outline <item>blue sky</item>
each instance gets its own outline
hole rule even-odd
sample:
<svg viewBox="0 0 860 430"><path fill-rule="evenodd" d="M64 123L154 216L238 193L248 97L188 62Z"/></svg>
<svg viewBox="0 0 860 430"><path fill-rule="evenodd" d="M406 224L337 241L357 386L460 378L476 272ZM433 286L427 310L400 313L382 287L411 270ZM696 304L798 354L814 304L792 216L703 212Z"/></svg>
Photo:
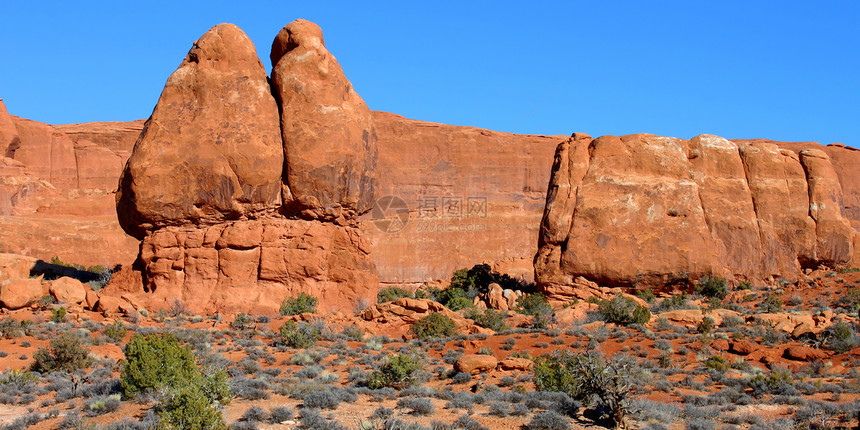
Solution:
<svg viewBox="0 0 860 430"><path fill-rule="evenodd" d="M567 134L576 131L597 135L645 132L687 138L706 132L730 138L769 138L779 140L810 140L860 145L860 2L655 1L521 2L240 2L22 2L0 1L1 96L11 114L49 123L130 120L148 117L169 74L177 67L194 41L214 24L232 21L252 38L267 69L270 44L280 28L298 17L314 21L323 28L327 47L338 59L353 85L372 109L392 112L416 119L520 133Z"/></svg>

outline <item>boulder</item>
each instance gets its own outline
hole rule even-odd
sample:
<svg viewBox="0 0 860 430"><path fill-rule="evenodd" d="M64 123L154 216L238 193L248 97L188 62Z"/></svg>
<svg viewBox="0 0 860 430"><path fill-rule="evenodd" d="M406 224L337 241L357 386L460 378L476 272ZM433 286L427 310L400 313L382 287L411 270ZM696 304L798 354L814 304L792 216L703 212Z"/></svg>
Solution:
<svg viewBox="0 0 860 430"><path fill-rule="evenodd" d="M457 372L463 372L473 375L484 372L487 372L495 369L499 361L493 355L471 354L464 354L457 359L454 365L454 370Z"/></svg>
<svg viewBox="0 0 860 430"><path fill-rule="evenodd" d="M508 301L504 295L504 291L500 285L496 283L491 283L488 288L486 295L486 301L487 307L491 309L502 310L509 310Z"/></svg>
<svg viewBox="0 0 860 430"><path fill-rule="evenodd" d="M0 283L10 280L17 279L24 279L29 277L31 270L37 262L36 258L15 254L0 253Z"/></svg>
<svg viewBox="0 0 860 430"><path fill-rule="evenodd" d="M64 276L51 282L50 284L49 291L56 301L60 303L73 304L77 305L85 302L88 288L78 280Z"/></svg>
<svg viewBox="0 0 860 430"><path fill-rule="evenodd" d="M807 346L794 345L796 346L791 346L785 349L783 353L783 357L792 360L809 362L807 361L821 360L825 359L829 356L826 352Z"/></svg>
<svg viewBox="0 0 860 430"><path fill-rule="evenodd" d="M131 235L143 240L146 232L169 225L213 224L242 217L255 217L280 208L281 177L283 158L277 105L269 87L265 70L250 39L234 24L218 24L196 41L176 71L169 77L152 115L146 123L122 174L117 199L117 212L121 226Z"/></svg>
<svg viewBox="0 0 860 430"><path fill-rule="evenodd" d="M761 346L753 342L745 340L738 340L732 342L730 346L729 351L735 354L745 356L750 354L762 348Z"/></svg>
<svg viewBox="0 0 860 430"><path fill-rule="evenodd" d="M41 279L24 278L11 280L6 282L0 286L0 304L5 308L13 310L19 309L27 306L37 301L43 296L44 290Z"/></svg>
<svg viewBox="0 0 860 430"><path fill-rule="evenodd" d="M305 218L335 221L342 224L355 222L356 215L369 211L376 198L377 137L370 111L344 74L335 57L326 49L321 29L315 23L297 19L283 28L274 40L271 53L272 71L272 86L280 101L283 148L286 158L283 201L287 211L298 213Z"/></svg>
<svg viewBox="0 0 860 430"><path fill-rule="evenodd" d="M509 371L513 370L518 371L529 371L535 363L533 361L525 358L511 357L509 356L499 361L498 366L499 369Z"/></svg>

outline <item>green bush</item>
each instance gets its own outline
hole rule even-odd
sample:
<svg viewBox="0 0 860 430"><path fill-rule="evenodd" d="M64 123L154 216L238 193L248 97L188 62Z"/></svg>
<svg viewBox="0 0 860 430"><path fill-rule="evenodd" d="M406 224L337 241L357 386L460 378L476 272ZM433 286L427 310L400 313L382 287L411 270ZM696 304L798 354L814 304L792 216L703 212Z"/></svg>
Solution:
<svg viewBox="0 0 860 430"><path fill-rule="evenodd" d="M51 319L55 322L59 323L64 321L67 314L67 310L63 307L58 307L60 308L51 309L52 315Z"/></svg>
<svg viewBox="0 0 860 430"><path fill-rule="evenodd" d="M718 356L710 356L704 363L705 367L716 370L721 371L725 371L730 368L730 364L724 357Z"/></svg>
<svg viewBox="0 0 860 430"><path fill-rule="evenodd" d="M505 322L505 315L493 309L487 309L482 312L476 309L468 309L465 313L465 317L474 321L479 326L498 332L508 330L509 328Z"/></svg>
<svg viewBox="0 0 860 430"><path fill-rule="evenodd" d="M369 375L366 384L368 388L375 389L388 387L399 389L408 387L417 383L419 374L423 369L423 365L420 360L411 355L405 354L396 354L390 358L377 369Z"/></svg>
<svg viewBox="0 0 860 430"><path fill-rule="evenodd" d="M711 316L705 316L702 321L698 323L697 327L697 331L702 334L708 334L712 332L714 327L715 321Z"/></svg>
<svg viewBox="0 0 860 430"><path fill-rule="evenodd" d="M233 321L231 322L230 327L236 330L245 330L253 327L253 323L252 318L248 315L244 313L240 313L235 316Z"/></svg>
<svg viewBox="0 0 860 430"><path fill-rule="evenodd" d="M185 387L168 394L158 405L156 409L159 418L158 429L195 430L201 430L212 429L219 430L227 428L223 420L221 412L213 406L201 390Z"/></svg>
<svg viewBox="0 0 860 430"><path fill-rule="evenodd" d="M400 298L413 298L414 294L408 290L396 287L389 287L380 290L377 295L377 299L378 303L382 303L391 302Z"/></svg>
<svg viewBox="0 0 860 430"><path fill-rule="evenodd" d="M155 392L162 388L170 388L193 384L198 386L202 384L202 376L195 363L195 358L189 349L180 345L179 341L171 334L151 334L145 335L135 334L125 348L125 362L121 372L120 382L126 398L130 398L142 393Z"/></svg>
<svg viewBox="0 0 860 430"><path fill-rule="evenodd" d="M34 361L31 366L31 370L46 373L57 371L72 372L76 370L91 366L93 361L89 355L89 351L84 347L81 338L71 333L65 333L51 340L48 348L41 348L34 353Z"/></svg>
<svg viewBox="0 0 860 430"><path fill-rule="evenodd" d="M726 280L718 277L705 275L699 281L696 291L703 296L716 299L723 300L728 293L728 289Z"/></svg>
<svg viewBox="0 0 860 430"><path fill-rule="evenodd" d="M304 313L311 313L315 311L319 300L317 298L306 293L302 292L295 297L286 298L282 303L280 309L280 314L285 316L292 315L298 315Z"/></svg>
<svg viewBox="0 0 860 430"><path fill-rule="evenodd" d="M473 298L469 298L466 290L460 288L450 287L436 292L434 299L445 306L454 311L464 309L473 306Z"/></svg>
<svg viewBox="0 0 860 430"><path fill-rule="evenodd" d="M227 374L222 369L204 375L196 365L194 356L186 346L182 346L172 334L160 334L154 333L145 335L135 334L125 348L125 360L120 377L120 383L125 397L130 398L143 393L168 393L178 395L182 401L193 400L197 395L179 395L184 391L199 391L199 395L211 402L229 403L231 394L227 382Z"/></svg>
<svg viewBox="0 0 860 430"><path fill-rule="evenodd" d="M826 334L827 340L826 344L828 348L838 353L844 353L860 345L860 339L855 334L851 326L843 321L839 320L826 330Z"/></svg>
<svg viewBox="0 0 860 430"><path fill-rule="evenodd" d="M115 342L121 341L126 335L128 331L127 329L121 320L117 319L114 323L110 325L105 327L105 333L108 338Z"/></svg>
<svg viewBox="0 0 860 430"><path fill-rule="evenodd" d="M650 321L651 313L649 309L642 305L637 305L635 301L620 294L610 300L601 300L598 304L598 312L606 321L622 325L635 324L645 324Z"/></svg>
<svg viewBox="0 0 860 430"><path fill-rule="evenodd" d="M653 303L656 299L656 297L652 289L649 288L644 290L636 291L636 296L640 298L648 303Z"/></svg>
<svg viewBox="0 0 860 430"><path fill-rule="evenodd" d="M0 336L8 339L18 337L24 334L28 329L31 323L29 320L19 320L12 318L5 318L0 321Z"/></svg>
<svg viewBox="0 0 860 430"><path fill-rule="evenodd" d="M548 302L547 298L541 293L534 293L532 294L524 294L517 298L515 310L520 313L526 315L537 316L548 315L552 313L553 311Z"/></svg>
<svg viewBox="0 0 860 430"><path fill-rule="evenodd" d="M781 312L783 303L779 296L773 293L769 293L765 298L758 306L761 312L768 313L772 313Z"/></svg>
<svg viewBox="0 0 860 430"><path fill-rule="evenodd" d="M596 400L603 411L603 418L607 419L616 426L622 426L626 415L630 407L628 398L632 388L632 362L617 358L607 360L597 353L582 353L574 354L569 351L555 351L552 355L536 358L533 369L535 388L540 391L554 391L563 392L578 400L585 402Z"/></svg>
<svg viewBox="0 0 860 430"><path fill-rule="evenodd" d="M318 329L306 322L299 322L298 324L294 321L288 319L279 329L279 339L282 344L292 348L304 349L312 347L320 340L322 335Z"/></svg>
<svg viewBox="0 0 860 430"><path fill-rule="evenodd" d="M441 313L435 312L420 319L414 323L411 329L419 339L439 337L449 337L455 334L457 326L451 318Z"/></svg>

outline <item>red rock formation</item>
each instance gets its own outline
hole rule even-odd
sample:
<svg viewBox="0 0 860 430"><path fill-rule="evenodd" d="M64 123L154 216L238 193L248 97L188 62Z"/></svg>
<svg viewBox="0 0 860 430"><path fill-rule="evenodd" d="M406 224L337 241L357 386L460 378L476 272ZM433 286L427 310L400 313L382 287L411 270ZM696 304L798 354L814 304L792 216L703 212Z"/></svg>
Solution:
<svg viewBox="0 0 860 430"><path fill-rule="evenodd" d="M371 302L379 285L366 241L352 225L361 199L373 199L373 189L353 188L349 171L364 169L364 158L351 153L336 170L319 176L320 170L304 172L317 182L309 189L297 181L297 190L316 190L316 196L301 202L314 204L301 208L334 216L312 216L310 221L291 218L295 207L289 189L284 186L285 208L281 210L281 184L295 185L288 172L302 172L306 161L319 163L323 170L335 163L326 155L343 153L338 143L349 149L351 141L303 139L303 145L282 145L277 106L254 48L247 36L232 24L220 24L197 40L183 63L169 79L153 114L146 124L123 173L117 199L118 217L127 232L143 239L139 256L143 269L143 286L125 286L126 300L151 309L164 308L178 300L193 313L232 312L276 313L283 299L305 291L319 298L321 309L350 309L360 301ZM320 39L306 39L299 30L290 34L298 45L277 64L280 72L312 87L315 77L302 75L309 69L329 68L335 82L346 81L333 59L323 55L312 57L310 65L294 58L309 43L325 52ZM351 121L370 115L359 98L343 106L345 117L333 117L313 105L281 96L283 108L311 124L350 128ZM317 97L323 102L345 97L342 88L322 85L303 96ZM107 286L108 296L123 291L119 286ZM354 200L356 190L365 194Z"/></svg>
<svg viewBox="0 0 860 430"><path fill-rule="evenodd" d="M271 55L272 68L272 85L280 100L283 147L288 167L284 176L284 204L287 210L299 212L306 218L334 221L342 224L356 220L355 216L369 210L375 199L375 168L377 156L377 139L370 110L355 91L335 58L325 47L321 29L313 22L297 20L282 28L273 43Z"/></svg>
<svg viewBox="0 0 860 430"><path fill-rule="evenodd" d="M266 73L249 38L233 24L221 24L211 29L195 43L179 67L169 78L152 115L145 125L125 168L117 198L117 207L120 223L129 234L142 240L146 231L166 226L189 223L210 224L227 220L258 216L280 207L280 181L283 164L277 106L268 86Z"/></svg>
<svg viewBox="0 0 860 430"><path fill-rule="evenodd" d="M17 130L12 119L7 110L5 105L0 98L0 157L5 157L12 158L11 154L18 147L20 140Z"/></svg>
<svg viewBox="0 0 860 430"><path fill-rule="evenodd" d="M805 150L798 154L768 142L756 141L737 144L715 136L702 135L688 141L650 135L606 136L595 139L576 135L558 147L540 237L540 249L535 259L536 279L545 291L573 288L577 275L610 285L661 288L679 282L684 284L709 273L738 280L795 279L802 267L849 264L853 257L852 229L843 209L843 192L836 171L823 150Z"/></svg>
<svg viewBox="0 0 860 430"><path fill-rule="evenodd" d="M424 282L449 279L455 270L481 263L503 261L505 273L522 274L531 279L533 272L532 257L537 249L538 230L545 199L553 153L558 143L567 139L561 136L519 135L471 127L457 126L414 120L386 112L372 112L379 141L379 196L395 196L401 199L409 211L407 222L401 230L379 228L374 211L362 217L362 229L370 239L373 258L383 283L399 285L419 285Z"/></svg>

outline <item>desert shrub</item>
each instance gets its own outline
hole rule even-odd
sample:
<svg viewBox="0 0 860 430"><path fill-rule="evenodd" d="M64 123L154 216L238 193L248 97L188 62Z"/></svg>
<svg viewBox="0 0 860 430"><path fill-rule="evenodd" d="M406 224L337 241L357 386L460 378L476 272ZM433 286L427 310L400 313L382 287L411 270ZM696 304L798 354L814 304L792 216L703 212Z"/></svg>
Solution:
<svg viewBox="0 0 860 430"><path fill-rule="evenodd" d="M473 301L474 295L470 298L470 292L462 288L456 287L452 285L445 289L435 292L433 299L438 302L455 311L467 308L473 306Z"/></svg>
<svg viewBox="0 0 860 430"><path fill-rule="evenodd" d="M505 323L505 315L493 309L487 309L482 312L476 309L468 309L465 313L465 318L472 319L479 326L498 332L508 330L509 328Z"/></svg>
<svg viewBox="0 0 860 430"><path fill-rule="evenodd" d="M61 307L52 309L51 308L52 316L51 318L53 322L59 323L64 321L67 314L67 310L63 307Z"/></svg>
<svg viewBox="0 0 860 430"><path fill-rule="evenodd" d="M331 391L312 391L305 394L303 398L304 406L308 408L335 410L339 405L341 400L336 394Z"/></svg>
<svg viewBox="0 0 860 430"><path fill-rule="evenodd" d="M168 394L156 407L159 418L158 429L226 429L221 412L210 403L201 390L190 387L184 387Z"/></svg>
<svg viewBox="0 0 860 430"><path fill-rule="evenodd" d="M298 315L304 313L311 313L315 311L318 303L318 298L303 292L294 297L286 298L282 303L280 309L280 314L285 316L290 315Z"/></svg>
<svg viewBox="0 0 860 430"><path fill-rule="evenodd" d="M453 422L453 426L455 429L472 430L489 430L488 428L482 425L477 421L469 416L465 414L459 417Z"/></svg>
<svg viewBox="0 0 860 430"><path fill-rule="evenodd" d="M294 415L294 411L290 408L285 406L279 406L272 409L269 414L269 423L276 424L289 420L293 419Z"/></svg>
<svg viewBox="0 0 860 430"><path fill-rule="evenodd" d="M117 319L113 324L106 326L104 330L106 336L115 342L119 342L124 338L128 331L127 329L121 320Z"/></svg>
<svg viewBox="0 0 860 430"><path fill-rule="evenodd" d="M697 331L702 334L708 334L712 332L714 327L715 320L709 316L705 316L697 325Z"/></svg>
<svg viewBox="0 0 860 430"><path fill-rule="evenodd" d="M125 347L125 360L120 377L120 382L124 395L128 398L147 392L182 391L192 391L196 393L186 393L177 399L177 405L195 401L198 394L209 402L228 402L231 394L227 382L227 374L223 371L216 371L205 377L195 363L194 356L187 347L182 346L172 334L152 334L144 335L136 334Z"/></svg>
<svg viewBox="0 0 860 430"><path fill-rule="evenodd" d="M526 428L530 430L566 430L570 429L570 424L567 418L553 411L538 412L526 425Z"/></svg>
<svg viewBox="0 0 860 430"><path fill-rule="evenodd" d="M431 400L426 398L413 398L401 398L397 403L397 408L407 409L411 410L413 414L417 415L426 416L432 415L435 410L434 406Z"/></svg>
<svg viewBox="0 0 860 430"><path fill-rule="evenodd" d="M688 303L688 299L686 293L682 292L682 293L674 295L668 298L665 298L658 303L653 309L655 313L660 313L673 310L690 309L694 307Z"/></svg>
<svg viewBox="0 0 860 430"><path fill-rule="evenodd" d="M423 364L414 356L406 354L396 354L387 360L376 370L369 375L366 382L367 387L373 389L378 389L387 387L401 389L413 385L418 382L418 375L423 369Z"/></svg>
<svg viewBox="0 0 860 430"><path fill-rule="evenodd" d="M234 318L230 325L231 328L237 330L244 330L249 329L254 327L252 318L248 315L244 313L238 313Z"/></svg>
<svg viewBox="0 0 860 430"><path fill-rule="evenodd" d="M656 300L656 296L653 291L652 289L648 288L648 289L636 291L635 295L648 303L652 303Z"/></svg>
<svg viewBox="0 0 860 430"><path fill-rule="evenodd" d="M119 395L112 395L108 396L100 396L86 400L86 408L91 415L99 415L116 411L120 406L121 403Z"/></svg>
<svg viewBox="0 0 860 430"><path fill-rule="evenodd" d="M472 376L468 373L464 372L459 372L454 375L452 379L455 384L463 384L468 382L472 380Z"/></svg>
<svg viewBox="0 0 860 430"><path fill-rule="evenodd" d="M251 406L244 412L240 418L240 421L260 422L265 421L269 418L268 414L266 413L264 409L258 406Z"/></svg>
<svg viewBox="0 0 860 430"><path fill-rule="evenodd" d="M419 339L423 339L435 337L449 337L455 334L457 326L451 318L441 313L434 312L429 315L425 316L414 323L411 329Z"/></svg>
<svg viewBox="0 0 860 430"><path fill-rule="evenodd" d="M27 320L19 320L12 318L5 318L0 321L0 336L8 339L18 337L24 334L27 330L31 322Z"/></svg>
<svg viewBox="0 0 860 430"><path fill-rule="evenodd" d="M843 321L839 320L826 330L826 339L827 337L826 347L838 353L843 353L848 351L859 345L860 345L860 339L854 332L850 325Z"/></svg>
<svg viewBox="0 0 860 430"><path fill-rule="evenodd" d="M704 363L707 368L714 369L720 371L725 371L730 368L730 364L724 357L718 356L710 356Z"/></svg>
<svg viewBox="0 0 860 430"><path fill-rule="evenodd" d="M617 425L622 425L630 406L628 397L632 389L631 362L616 358L609 360L595 353L584 353L574 354L568 351L557 351L548 356L536 358L533 370L534 382L537 389L543 391L555 391L565 393L577 400L588 401L594 398L605 411L602 417Z"/></svg>
<svg viewBox="0 0 860 430"><path fill-rule="evenodd" d="M193 354L186 348L181 346L174 336L170 334L152 334L144 335L136 334L125 347L125 362L121 374L121 383L125 396L129 398L142 393L153 392L163 387L176 387L200 382L201 376L199 370L196 366Z"/></svg>
<svg viewBox="0 0 860 430"><path fill-rule="evenodd" d="M775 393L792 384L794 380L793 372L783 367L774 367L768 374L760 373L754 376L748 381L748 385L753 391L753 396L759 396L766 393Z"/></svg>
<svg viewBox="0 0 860 430"><path fill-rule="evenodd" d="M411 291L397 287L389 287L379 290L377 297L377 302L380 303L390 302L396 300L400 298L412 298L415 296Z"/></svg>
<svg viewBox="0 0 860 430"><path fill-rule="evenodd" d="M33 354L34 361L31 365L31 370L46 373L57 371L72 372L79 369L89 367L93 361L79 336L69 333L65 333L51 340L48 348L41 348Z"/></svg>
<svg viewBox="0 0 860 430"><path fill-rule="evenodd" d="M541 293L534 293L532 294L525 294L517 298L515 310L520 313L525 315L538 316L551 314L553 312L545 296Z"/></svg>
<svg viewBox="0 0 860 430"><path fill-rule="evenodd" d="M714 276L704 275L699 281L696 291L698 293L705 297L723 300L728 293L728 289L726 280L722 278Z"/></svg>
<svg viewBox="0 0 860 430"><path fill-rule="evenodd" d="M622 325L634 324L646 324L651 319L651 313L649 309L642 305L637 305L635 301L622 295L618 295L610 300L600 300L598 304L598 312L606 321Z"/></svg>
<svg viewBox="0 0 860 430"><path fill-rule="evenodd" d="M306 322L299 322L298 324L294 321L288 319L279 329L279 342L284 345L293 348L305 349L314 346L321 339L321 335L320 331L310 324Z"/></svg>
<svg viewBox="0 0 860 430"><path fill-rule="evenodd" d="M758 306L760 311L764 313L772 313L781 312L783 303L779 296L773 293L770 293L760 302Z"/></svg>

